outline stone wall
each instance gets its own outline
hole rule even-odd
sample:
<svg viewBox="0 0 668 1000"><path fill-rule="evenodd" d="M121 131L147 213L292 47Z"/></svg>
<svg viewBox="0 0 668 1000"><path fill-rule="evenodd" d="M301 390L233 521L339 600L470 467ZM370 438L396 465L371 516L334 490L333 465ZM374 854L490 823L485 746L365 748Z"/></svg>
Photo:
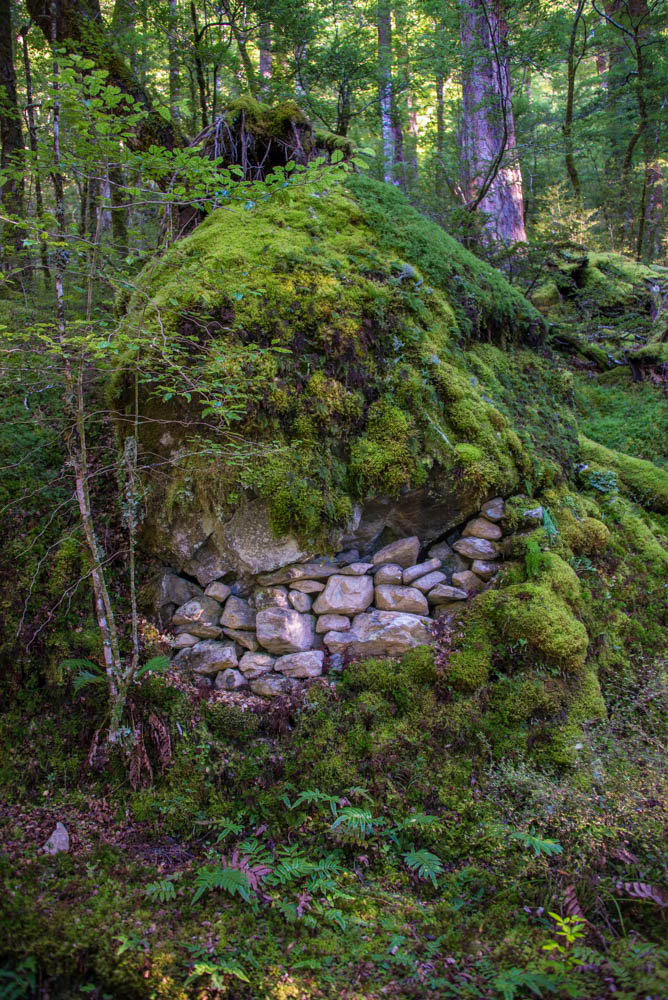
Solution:
<svg viewBox="0 0 668 1000"><path fill-rule="evenodd" d="M477 516L443 540L425 548L417 536L401 538L373 552L343 551L331 558L291 563L272 572L258 575L251 582L214 580L204 588L170 571L162 575L158 603L171 611L178 604L171 617L173 668L200 676L199 683L228 691L245 689L266 699L293 691L304 680L320 676L325 669L339 670L347 660L373 656L396 657L414 647L432 642L431 626L434 619L453 612L465 601L487 587L499 570L503 553L503 498L496 498L485 503Z"/></svg>

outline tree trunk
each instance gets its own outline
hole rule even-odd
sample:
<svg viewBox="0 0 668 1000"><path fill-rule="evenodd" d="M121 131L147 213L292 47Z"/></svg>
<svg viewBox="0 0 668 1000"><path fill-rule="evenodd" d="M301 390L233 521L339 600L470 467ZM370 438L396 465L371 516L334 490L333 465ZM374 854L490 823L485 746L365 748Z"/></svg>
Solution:
<svg viewBox="0 0 668 1000"><path fill-rule="evenodd" d="M486 238L507 244L526 241L523 210L522 180L517 155L512 104L512 90L506 48L507 26L503 16L502 4L496 0L460 0L460 35L462 50L462 83L461 180L469 211L481 210L487 217L484 224Z"/></svg>
<svg viewBox="0 0 668 1000"><path fill-rule="evenodd" d="M180 122L180 111L179 107L180 93L179 61L178 54L178 33L177 0L169 0L168 26L167 33L169 64L169 81L170 109L173 121Z"/></svg>
<svg viewBox="0 0 668 1000"><path fill-rule="evenodd" d="M10 0L0 0L0 168L11 173L4 182L0 194L3 212L22 220L24 213L24 149L20 115L18 107L13 47L13 35ZM14 268L24 262L23 242L25 235L22 226L6 222L3 227L3 249L9 267Z"/></svg>
<svg viewBox="0 0 668 1000"><path fill-rule="evenodd" d="M405 99L406 108L407 138L405 144L405 159L411 184L416 184L418 176L418 144L419 130L417 112L417 102L411 84L411 69L408 36L409 31L407 9L405 0L395 0L395 25L399 43L401 92Z"/></svg>
<svg viewBox="0 0 668 1000"><path fill-rule="evenodd" d="M388 183L394 183L395 178L394 169L394 146L392 104L392 63L391 40L391 8L389 0L378 0L377 13L379 99L381 118L381 129L383 153L383 172L384 180Z"/></svg>
<svg viewBox="0 0 668 1000"><path fill-rule="evenodd" d="M267 95L272 77L271 29L269 22L261 22L259 29L259 68L261 80L260 86L263 96Z"/></svg>
<svg viewBox="0 0 668 1000"><path fill-rule="evenodd" d="M566 106L562 133L564 138L565 164L567 172L576 200L578 207L582 206L581 187L579 175L575 161L572 134L572 128L574 104L575 79L581 56L576 56L576 50L578 35L586 0L578 0L570 35L567 60L567 91ZM585 39L583 43L582 54L586 45L586 27L585 29Z"/></svg>
<svg viewBox="0 0 668 1000"><path fill-rule="evenodd" d="M43 200L38 152L38 141L33 102L32 77L27 37L29 26L25 25L21 30L26 91L29 141L33 160L33 172L35 188L35 196L37 216L40 226L42 225L43 211ZM40 237L40 257L44 281L47 283L50 276L50 271L46 241Z"/></svg>

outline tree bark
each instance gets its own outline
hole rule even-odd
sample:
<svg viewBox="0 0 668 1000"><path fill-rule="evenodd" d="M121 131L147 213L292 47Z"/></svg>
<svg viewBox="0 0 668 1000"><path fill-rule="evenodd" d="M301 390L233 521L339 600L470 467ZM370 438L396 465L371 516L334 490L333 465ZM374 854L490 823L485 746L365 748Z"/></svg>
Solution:
<svg viewBox="0 0 668 1000"><path fill-rule="evenodd" d="M394 144L392 114L392 63L391 40L391 8L389 0L378 0L377 13L379 98L381 121L381 129L383 153L383 172L384 180L388 183L394 183L395 179Z"/></svg>
<svg viewBox="0 0 668 1000"><path fill-rule="evenodd" d="M173 121L179 122L181 117L179 108L180 92L180 83L178 49L178 31L177 0L169 0L169 6L167 34L169 65L169 79L170 109Z"/></svg>
<svg viewBox="0 0 668 1000"><path fill-rule="evenodd" d="M24 148L20 115L18 106L13 45L13 35L10 0L0 0L0 168L11 172L9 177L4 181L0 194L3 212L21 219L24 213ZM3 248L9 267L13 268L24 262L23 243L25 234L21 226L7 222L3 227Z"/></svg>
<svg viewBox="0 0 668 1000"><path fill-rule="evenodd" d="M272 77L271 29L269 22L261 22L259 29L259 68L261 81L260 86L263 95L267 95Z"/></svg>
<svg viewBox="0 0 668 1000"><path fill-rule="evenodd" d="M580 179L575 161L572 134L572 128L574 105L575 82L577 70L582 56L578 57L576 51L578 35L586 0L578 0L570 35L567 60L567 94L564 121L562 128L562 133L564 138L565 164L567 172L578 206L580 206L582 200ZM584 54L585 38L582 54Z"/></svg>
<svg viewBox="0 0 668 1000"><path fill-rule="evenodd" d="M460 37L462 49L462 81L461 180L469 211L479 210L487 214L484 226L486 238L508 244L526 241L523 208L522 181L516 146L512 101L512 90L506 49L507 27L500 0L460 0Z"/></svg>

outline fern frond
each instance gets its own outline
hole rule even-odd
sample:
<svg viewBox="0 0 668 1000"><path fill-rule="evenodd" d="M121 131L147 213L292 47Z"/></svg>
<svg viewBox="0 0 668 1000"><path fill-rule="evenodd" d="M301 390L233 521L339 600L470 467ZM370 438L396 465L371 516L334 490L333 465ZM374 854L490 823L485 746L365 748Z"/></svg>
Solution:
<svg viewBox="0 0 668 1000"><path fill-rule="evenodd" d="M239 895L245 902L251 902L250 887L246 873L237 868L223 868L219 866L212 866L200 869L196 876L195 883L196 888L192 901L195 902L200 899L203 894L217 889L222 890L232 896Z"/></svg>
<svg viewBox="0 0 668 1000"><path fill-rule="evenodd" d="M425 879L429 878L433 885L437 886L437 876L441 874L444 869L441 860L434 854L424 849L415 850L413 847L411 850L404 853L403 858L408 867L412 869L419 878Z"/></svg>
<svg viewBox="0 0 668 1000"><path fill-rule="evenodd" d="M135 679L138 680L143 676L149 672L156 673L164 673L168 670L170 661L167 656L162 655L160 656L154 657L141 666L140 666L135 675Z"/></svg>
<svg viewBox="0 0 668 1000"><path fill-rule="evenodd" d="M373 833L374 829L374 819L370 811L356 806L346 806L340 812L330 828L332 830L338 829L355 837L362 838Z"/></svg>

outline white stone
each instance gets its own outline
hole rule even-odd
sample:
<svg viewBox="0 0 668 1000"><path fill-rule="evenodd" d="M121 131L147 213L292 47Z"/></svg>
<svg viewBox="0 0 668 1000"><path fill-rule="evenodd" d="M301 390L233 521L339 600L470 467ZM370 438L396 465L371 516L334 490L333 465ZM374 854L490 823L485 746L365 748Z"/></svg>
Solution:
<svg viewBox="0 0 668 1000"><path fill-rule="evenodd" d="M472 560L479 559L489 560L497 558L498 552L497 546L492 542L485 539L474 537L466 537L454 542L453 547L458 554Z"/></svg>
<svg viewBox="0 0 668 1000"><path fill-rule="evenodd" d="M305 594L310 594L319 593L324 590L325 584L319 581L309 580L301 580L291 583L291 589L299 591Z"/></svg>
<svg viewBox="0 0 668 1000"><path fill-rule="evenodd" d="M403 571L401 566L392 563L382 565L377 571L374 576L374 585L387 584L401 584Z"/></svg>
<svg viewBox="0 0 668 1000"><path fill-rule="evenodd" d="M402 581L405 586L411 584L413 580L417 579L433 571L440 569L441 563L436 557L429 560L404 570L402 577Z"/></svg>
<svg viewBox="0 0 668 1000"><path fill-rule="evenodd" d="M229 668L217 674L215 681L214 688L220 690L232 690L247 686L248 681L244 675L236 669Z"/></svg>
<svg viewBox="0 0 668 1000"><path fill-rule="evenodd" d="M427 601L423 593L416 588L390 585L380 585L375 588L375 605L380 610L408 613L422 615L427 615L429 610Z"/></svg>
<svg viewBox="0 0 668 1000"><path fill-rule="evenodd" d="M332 575L340 572L340 568L331 562L326 563L318 562L308 562L285 567L273 573L260 576L257 581L263 588L285 584L291 584L296 581L305 580L326 580Z"/></svg>
<svg viewBox="0 0 668 1000"><path fill-rule="evenodd" d="M426 617L410 614L376 610L370 613L361 614L356 616L349 631L332 631L324 636L324 642L331 654L346 654L353 657L388 656L395 657L417 646L432 643L433 639L430 630L431 620Z"/></svg>
<svg viewBox="0 0 668 1000"><path fill-rule="evenodd" d="M231 639L245 649L253 652L259 650L259 645L254 632L225 628L223 632L225 636Z"/></svg>
<svg viewBox="0 0 668 1000"><path fill-rule="evenodd" d="M281 654L306 651L313 647L315 639L315 618L311 615L300 614L296 611L273 607L270 607L258 612L256 620L257 638L261 646L271 653Z"/></svg>
<svg viewBox="0 0 668 1000"><path fill-rule="evenodd" d="M291 678L310 678L322 675L324 656L322 651L311 650L303 652L285 655L278 658L274 666L275 671Z"/></svg>
<svg viewBox="0 0 668 1000"><path fill-rule="evenodd" d="M193 635L187 632L183 632L175 637L175 638L171 643L171 649L178 650L195 645L199 641L199 637Z"/></svg>
<svg viewBox="0 0 668 1000"><path fill-rule="evenodd" d="M488 520L495 522L499 521L503 518L505 504L503 498L497 497L488 501L482 505L481 512Z"/></svg>
<svg viewBox="0 0 668 1000"><path fill-rule="evenodd" d="M373 563L355 562L339 569L338 572L341 575L361 576L366 574L373 569Z"/></svg>
<svg viewBox="0 0 668 1000"><path fill-rule="evenodd" d="M372 603L374 589L372 577L366 576L346 576L337 574L329 578L325 590L318 596L312 608L317 614L332 613L347 615L353 615L364 611Z"/></svg>
<svg viewBox="0 0 668 1000"><path fill-rule="evenodd" d="M466 600L468 596L466 590L453 586L440 584L427 594L430 603L441 603L455 601Z"/></svg>
<svg viewBox="0 0 668 1000"><path fill-rule="evenodd" d="M237 657L234 644L219 642L212 640L199 641L195 646L182 649L172 661L174 667L178 669L192 670L196 673L210 675L227 668L237 666Z"/></svg>
<svg viewBox="0 0 668 1000"><path fill-rule="evenodd" d="M239 662L239 669L249 681L254 680L270 672L273 668L275 662L275 658L265 653L253 652L246 652L242 656Z"/></svg>
<svg viewBox="0 0 668 1000"><path fill-rule="evenodd" d="M500 527L483 517L477 517L468 522L462 534L465 537L475 537L492 541L498 541L502 536L502 532Z"/></svg>
<svg viewBox="0 0 668 1000"><path fill-rule="evenodd" d="M335 630L338 631L343 631L350 628L351 622L349 618L341 615L333 614L325 614L318 617L316 625L316 633L320 634Z"/></svg>
<svg viewBox="0 0 668 1000"><path fill-rule="evenodd" d="M489 562L484 560L475 560L472 564L471 568L473 572L484 580L489 580L497 573L500 567L499 567L498 563Z"/></svg>
<svg viewBox="0 0 668 1000"><path fill-rule="evenodd" d="M411 585L422 592L426 593L436 586L446 582L447 577L442 571L434 571L413 581Z"/></svg>
<svg viewBox="0 0 668 1000"><path fill-rule="evenodd" d="M219 623L220 609L219 603L210 597L201 596L190 600L175 611L172 621L175 626L187 626L190 633L204 637L213 637L220 633Z"/></svg>
<svg viewBox="0 0 668 1000"><path fill-rule="evenodd" d="M219 581L215 581L208 585L205 590L205 596L210 597L222 604L225 602L230 595L231 591L230 587Z"/></svg>
<svg viewBox="0 0 668 1000"><path fill-rule="evenodd" d="M292 607L297 611L301 613L306 613L311 610L312 603L312 599L305 593L298 591L291 591L288 596L289 601Z"/></svg>
<svg viewBox="0 0 668 1000"><path fill-rule="evenodd" d="M371 561L375 565L379 565L385 563L392 563L400 565L403 569L415 564L419 555L420 547L420 542L416 535L407 538L403 538L389 544L381 549L373 556Z"/></svg>
<svg viewBox="0 0 668 1000"><path fill-rule="evenodd" d="M48 839L42 848L42 852L52 855L59 853L67 853L70 848L70 838L66 826L61 822L57 822L56 826Z"/></svg>
<svg viewBox="0 0 668 1000"><path fill-rule="evenodd" d="M256 611L252 609L247 601L233 595L229 597L225 605L220 621L223 628L240 629L245 630L255 628L255 623Z"/></svg>
<svg viewBox="0 0 668 1000"><path fill-rule="evenodd" d="M253 604L257 612L268 607L281 607L289 610L288 591L284 586L272 586L268 587L256 588L253 592Z"/></svg>

